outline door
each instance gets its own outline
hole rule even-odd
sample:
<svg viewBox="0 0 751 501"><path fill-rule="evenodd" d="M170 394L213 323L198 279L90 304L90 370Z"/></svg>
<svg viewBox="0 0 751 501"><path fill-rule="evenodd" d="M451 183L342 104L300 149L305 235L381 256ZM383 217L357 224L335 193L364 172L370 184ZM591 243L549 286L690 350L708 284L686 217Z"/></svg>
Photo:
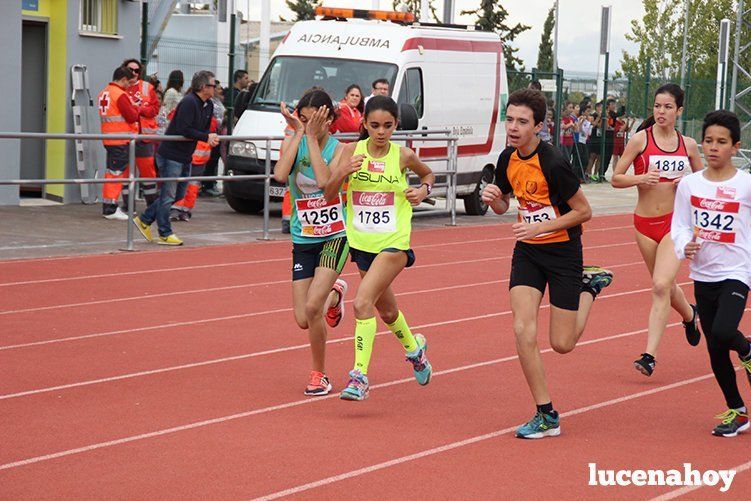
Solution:
<svg viewBox="0 0 751 501"><path fill-rule="evenodd" d="M47 51L47 23L31 22L24 22L22 30L22 83L21 90L22 108L21 131L26 132L46 132ZM20 169L21 179L45 179L45 141L41 139L23 139L21 143L21 164ZM43 185L35 184L30 184L19 187L22 196L42 197L44 190Z"/></svg>

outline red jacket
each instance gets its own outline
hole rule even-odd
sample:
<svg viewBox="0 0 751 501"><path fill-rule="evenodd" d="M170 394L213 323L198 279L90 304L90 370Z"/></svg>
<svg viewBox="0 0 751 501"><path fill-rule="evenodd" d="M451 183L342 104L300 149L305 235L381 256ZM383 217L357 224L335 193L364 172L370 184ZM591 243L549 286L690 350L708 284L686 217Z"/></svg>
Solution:
<svg viewBox="0 0 751 501"><path fill-rule="evenodd" d="M157 134L157 129L156 117L160 109L160 104L154 87L149 83L142 80L136 80L138 81L127 89L133 103L140 107L139 128L141 134Z"/></svg>
<svg viewBox="0 0 751 501"><path fill-rule="evenodd" d="M344 133L351 132L359 132L362 119L362 115L358 109L349 107L343 99L340 103L339 110L337 117L332 124L330 128L330 133L335 133L340 132Z"/></svg>

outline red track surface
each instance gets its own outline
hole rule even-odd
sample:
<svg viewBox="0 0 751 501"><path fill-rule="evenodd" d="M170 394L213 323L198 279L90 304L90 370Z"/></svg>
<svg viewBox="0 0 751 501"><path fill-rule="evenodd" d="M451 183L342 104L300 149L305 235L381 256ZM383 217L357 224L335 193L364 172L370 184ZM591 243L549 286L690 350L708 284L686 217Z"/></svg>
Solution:
<svg viewBox="0 0 751 501"><path fill-rule="evenodd" d="M556 408L563 412L561 437L528 442L513 438L513 429L535 411L516 357L506 289L513 241L508 226L421 230L412 235L418 265L404 272L395 283L400 305L414 329L427 335L435 376L427 388L416 385L398 344L381 325L371 368L371 399L357 404L336 399L353 360L351 304L343 325L329 333L328 369L336 388L329 398L310 399L301 395L310 366L306 335L295 326L290 309L290 243L280 242L144 253L0 263L0 499L248 499L281 492L306 498L404 498L414 492L425 498L480 498L557 496L565 498L648 498L673 491L675 487L589 487L588 462L609 469L680 469L688 461L696 469L749 468L748 436L721 440L710 435L714 413L724 410L724 401L711 375L704 344L693 350L686 343L674 312L662 345L656 374L647 380L630 366L645 344L651 282L634 243L628 216L596 217L585 232L585 261L615 270L615 283L598 299L579 347L564 357L548 350L546 309L542 309L540 343ZM746 492L751 486L751 473L738 472L731 492ZM718 496L718 487L703 487L686 495L697 499ZM352 264L344 270L353 290L358 281ZM688 283L685 266L678 282Z"/></svg>

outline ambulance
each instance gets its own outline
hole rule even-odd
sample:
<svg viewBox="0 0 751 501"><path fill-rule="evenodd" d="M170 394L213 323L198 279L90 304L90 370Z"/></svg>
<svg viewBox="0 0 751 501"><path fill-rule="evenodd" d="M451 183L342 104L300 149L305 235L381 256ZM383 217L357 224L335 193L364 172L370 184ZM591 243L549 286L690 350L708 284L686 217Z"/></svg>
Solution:
<svg viewBox="0 0 751 501"><path fill-rule="evenodd" d="M400 104L401 130L449 129L458 138L458 196L463 199L466 213L481 216L488 210L480 197L482 189L493 180L495 164L506 143L504 121L508 89L502 42L497 34L467 27L430 25L411 22L413 14L384 11L366 11L318 7L316 20L297 22L278 47L233 132L234 136L281 136L286 124L280 112L280 102L294 106L305 90L315 86L321 87L330 94L334 103L340 102L349 84L359 84L365 97L370 94L373 80L384 78L390 82L391 95ZM232 141L229 148L226 167L228 175L263 174L266 154L265 141ZM224 182L224 193L230 206L239 213L254 213L263 210L264 186L262 181ZM413 140L409 145L436 172L447 171L447 162L437 160L448 155L446 143ZM281 200L285 187L272 181L270 194L272 200ZM279 155L280 141L271 141L270 148L272 167ZM447 189L435 187L433 197L445 196ZM437 175L437 183L446 182L446 175Z"/></svg>

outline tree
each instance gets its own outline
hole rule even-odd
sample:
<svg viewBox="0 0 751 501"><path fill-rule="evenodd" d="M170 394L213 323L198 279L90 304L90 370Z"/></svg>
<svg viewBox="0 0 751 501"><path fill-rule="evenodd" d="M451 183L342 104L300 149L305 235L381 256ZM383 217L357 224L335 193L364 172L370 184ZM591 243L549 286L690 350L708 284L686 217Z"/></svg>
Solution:
<svg viewBox="0 0 751 501"><path fill-rule="evenodd" d="M509 12L495 0L481 0L479 9L460 12L463 15L469 15L473 14L478 17L477 26L482 29L488 31L493 31L499 34L503 42L503 50L507 68L512 71L524 71L523 61L514 54L519 50L511 45L513 40L521 33L530 29L530 26L519 23L513 26L509 26L506 21Z"/></svg>
<svg viewBox="0 0 751 501"><path fill-rule="evenodd" d="M419 19L419 15L421 7L421 0L393 0L392 5L394 10L403 5L407 7L408 12L415 14L416 19ZM439 19L436 8L434 4L434 0L428 0L428 6L430 14L433 19L437 23L442 24L441 18Z"/></svg>
<svg viewBox="0 0 751 501"><path fill-rule="evenodd" d="M287 7L296 15L294 21L302 21L315 19L315 9L318 4L318 2L314 0L286 0Z"/></svg>
<svg viewBox="0 0 751 501"><path fill-rule="evenodd" d="M630 33L625 34L628 40L639 44L638 52L634 54L623 51L621 62L622 73L631 79L631 94L637 96L636 103L632 99L632 107L641 113L648 114L650 109L644 109L645 96L648 108L651 104L651 93L662 83L668 81L680 83L684 20L684 3L673 0L643 0L646 15L640 20L632 20ZM687 59L691 67L691 74L687 73L689 81L693 82L689 94L689 107L684 113L684 118L696 118L714 107L714 83L716 72L720 20L724 18L735 19L735 0L691 0L690 5L687 44ZM648 90L644 82L648 64L652 83ZM731 48L733 45L734 29L731 25Z"/></svg>
<svg viewBox="0 0 751 501"><path fill-rule="evenodd" d="M544 28L541 37L541 41L539 46L537 64L536 66L539 71L554 72L555 71L553 58L553 50L552 33L555 23L554 14L555 16L555 7L552 7L549 12L544 24Z"/></svg>

